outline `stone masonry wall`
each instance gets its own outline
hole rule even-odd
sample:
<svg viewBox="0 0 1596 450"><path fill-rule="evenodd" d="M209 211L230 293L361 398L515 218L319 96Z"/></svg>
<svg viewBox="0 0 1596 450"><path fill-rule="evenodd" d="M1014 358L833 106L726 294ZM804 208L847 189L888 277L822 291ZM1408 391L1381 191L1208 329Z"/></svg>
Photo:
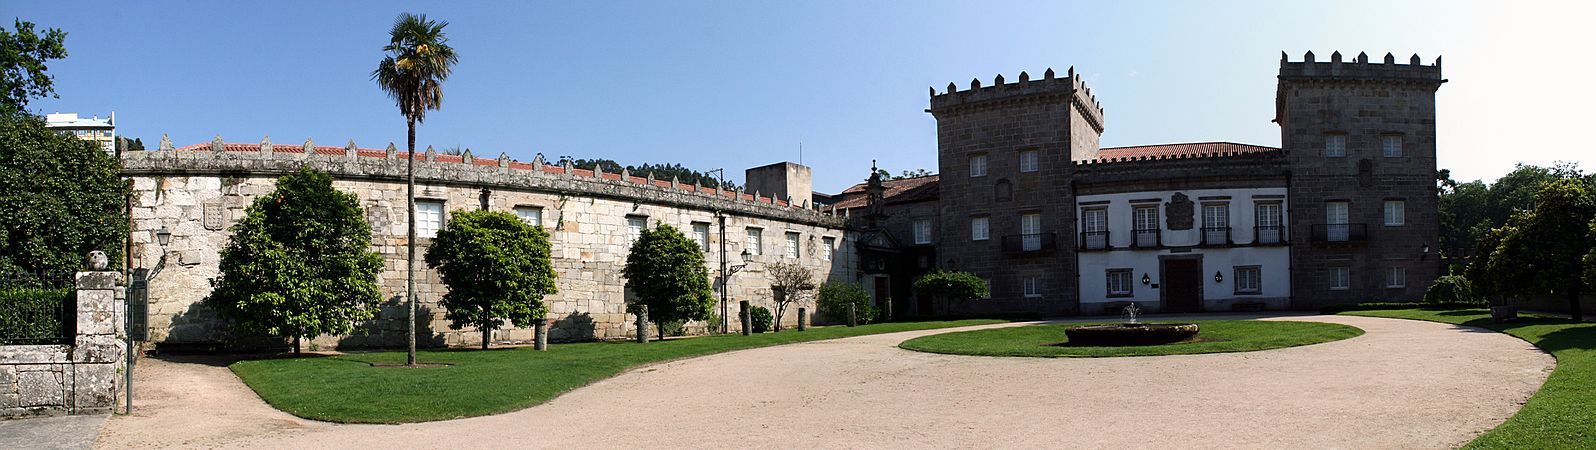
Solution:
<svg viewBox="0 0 1596 450"><path fill-rule="evenodd" d="M737 330L736 302L743 299L775 310L763 266L785 259L785 233L799 233L799 261L815 271L820 281L853 274L855 268L840 218L777 199L686 185L678 182L533 163L434 154L429 152L416 158L417 200L441 201L446 211L479 209L482 190L487 189L490 209L541 208L542 223L550 232L559 293L543 299L550 305L551 341L569 341L632 336L635 324L626 311L625 279L620 275L630 244L628 217L645 217L649 227L668 223L692 238L695 223L709 229L707 266L712 282L718 274L720 240L727 239L731 264L741 264L749 227L762 229L763 249L747 269L731 277L731 328ZM352 148L282 146L216 143L188 148L125 154L124 172L134 180L133 241L134 266L149 266L161 256L152 232L164 226L172 232L167 269L149 286L151 341L166 344L224 344L230 341L223 322L201 303L218 273L218 252L228 242L228 228L243 216L245 207L274 188L276 177L307 165L333 174L336 188L356 194L373 229L373 248L387 261L379 280L387 297L378 319L361 325L349 336L326 336L310 341L315 348L398 346L405 341L406 211L403 152ZM419 306L418 342L431 346L480 343L480 334L474 329L451 330L436 302L447 290L436 273L426 268L422 257L431 239L419 237L417 291ZM532 330L506 326L494 340L526 341L532 339ZM831 260L823 260L822 237L832 237L838 248ZM726 216L726 237L718 233L717 210ZM689 324L690 332L704 332L704 323Z"/></svg>
<svg viewBox="0 0 1596 450"><path fill-rule="evenodd" d="M76 301L77 323L72 345L14 345L0 346L0 417L72 414L98 414L112 412L123 389L123 374L125 359L123 302L118 301L121 288L115 285L119 273L106 271L78 272Z"/></svg>

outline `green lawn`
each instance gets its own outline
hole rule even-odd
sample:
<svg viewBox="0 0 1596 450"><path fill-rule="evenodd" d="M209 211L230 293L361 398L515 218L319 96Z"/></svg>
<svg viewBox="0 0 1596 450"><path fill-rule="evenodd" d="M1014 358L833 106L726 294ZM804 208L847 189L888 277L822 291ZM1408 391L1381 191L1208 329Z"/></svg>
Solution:
<svg viewBox="0 0 1596 450"><path fill-rule="evenodd" d="M234 363L230 368L265 401L277 408L300 417L328 421L354 423L398 423L431 421L496 414L522 409L551 400L561 394L643 364L765 346L883 333L998 323L997 319L873 324L854 327L826 327L749 336L733 335L674 339L641 344L630 342L596 342L551 345L545 353L526 348L421 351L420 362L453 364L443 368L375 368L371 363L403 363L405 352L358 353L327 357L251 360Z"/></svg>
<svg viewBox="0 0 1596 450"><path fill-rule="evenodd" d="M1556 368L1538 392L1509 420L1470 443L1466 448L1526 448L1540 449L1563 448L1596 448L1596 323L1575 323L1566 319L1542 317L1529 317L1505 324L1494 324L1486 310L1432 310L1404 309L1345 312L1341 314L1424 320L1478 327L1503 332L1522 339L1552 354L1557 360Z"/></svg>
<svg viewBox="0 0 1596 450"><path fill-rule="evenodd" d="M939 334L911 339L900 344L901 348L926 352L965 355L1041 357L1090 357L1145 356L1254 351L1319 343L1349 338L1363 334L1363 330L1346 325L1312 322L1234 320L1190 321L1201 326L1198 336L1202 341L1196 342L1149 346L1111 347L1081 347L1059 346L1067 341L1064 331L1066 327L1084 325L1079 323L1011 327Z"/></svg>

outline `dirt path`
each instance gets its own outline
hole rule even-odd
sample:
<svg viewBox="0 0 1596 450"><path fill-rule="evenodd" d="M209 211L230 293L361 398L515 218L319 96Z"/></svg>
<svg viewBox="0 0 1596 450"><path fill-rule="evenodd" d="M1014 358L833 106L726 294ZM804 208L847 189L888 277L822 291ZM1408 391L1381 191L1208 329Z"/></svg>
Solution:
<svg viewBox="0 0 1596 450"><path fill-rule="evenodd" d="M194 362L152 361L138 369L141 407L134 416L112 418L98 443L103 448L191 447L332 448L710 447L849 448L926 447L1430 448L1454 447L1509 418L1541 384L1555 363L1552 357L1506 334L1428 322L1341 316L1286 317L1363 327L1365 336L1318 345L1247 353L1127 358L1055 359L969 357L917 353L894 347L905 339L949 330L897 333L740 351L644 367L569 393L543 405L504 415L409 425L336 425L302 420L269 408L223 367Z"/></svg>

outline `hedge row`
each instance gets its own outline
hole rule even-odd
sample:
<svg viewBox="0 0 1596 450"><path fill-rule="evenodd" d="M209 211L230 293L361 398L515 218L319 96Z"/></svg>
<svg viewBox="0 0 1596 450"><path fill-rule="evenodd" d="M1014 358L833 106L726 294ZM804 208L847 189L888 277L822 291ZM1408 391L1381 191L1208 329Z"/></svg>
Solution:
<svg viewBox="0 0 1596 450"><path fill-rule="evenodd" d="M1447 310L1481 308L1480 304L1464 303L1432 303L1410 302L1366 302L1352 304L1330 305L1321 307L1319 312L1323 314L1335 314L1348 311L1381 310L1406 309Z"/></svg>

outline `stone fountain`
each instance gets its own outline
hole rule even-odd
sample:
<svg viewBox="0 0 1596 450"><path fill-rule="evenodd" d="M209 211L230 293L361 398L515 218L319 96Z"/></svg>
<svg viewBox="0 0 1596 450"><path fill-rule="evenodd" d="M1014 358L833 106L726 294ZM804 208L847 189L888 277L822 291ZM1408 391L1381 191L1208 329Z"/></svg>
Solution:
<svg viewBox="0 0 1596 450"><path fill-rule="evenodd" d="M1068 346L1132 346L1168 344L1192 340L1199 332L1199 326L1191 323L1169 324L1147 324L1137 321L1141 309L1132 303L1124 309L1122 323L1114 324L1088 325L1065 328L1065 332L1068 338Z"/></svg>

